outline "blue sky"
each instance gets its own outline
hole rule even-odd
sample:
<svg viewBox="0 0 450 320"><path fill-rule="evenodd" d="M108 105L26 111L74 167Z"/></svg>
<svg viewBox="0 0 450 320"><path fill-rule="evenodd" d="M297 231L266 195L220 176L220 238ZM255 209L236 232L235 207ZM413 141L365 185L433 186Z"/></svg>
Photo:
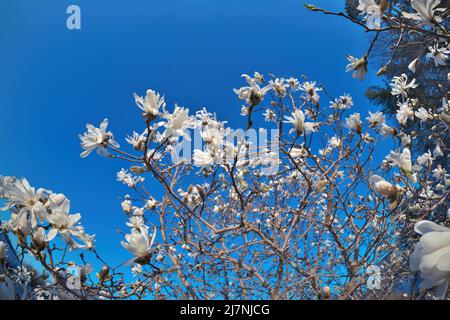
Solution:
<svg viewBox="0 0 450 320"><path fill-rule="evenodd" d="M110 0L106 1L78 0L67 1L3 0L0 4L0 105L2 123L0 130L0 175L26 176L32 185L64 193L71 199L73 212L80 212L87 232L97 234L97 247L111 264L123 263L130 255L120 246L121 235L115 229L127 230L118 198L129 191L115 180L115 173L126 164L94 155L81 160L78 133L83 133L85 123L99 124L106 116L119 143L124 144L125 135L142 128L142 121L132 96L134 92L143 94L148 87L165 94L169 106L176 102L193 110L206 107L234 127L244 126L246 119L239 116L241 104L231 89L243 85L241 74L256 71L287 77L304 75L325 85L330 93L337 96L346 92L351 93L355 100L354 110L365 114L372 109L364 95L365 88L377 81L372 75L363 84L344 72L347 54L362 55L367 47L367 37L362 31L343 19L310 12L303 7L304 1L232 0L222 1L200 0ZM82 30L69 31L66 27L66 7L71 4L79 5L82 13ZM342 10L344 1L304 0L332 10Z"/></svg>

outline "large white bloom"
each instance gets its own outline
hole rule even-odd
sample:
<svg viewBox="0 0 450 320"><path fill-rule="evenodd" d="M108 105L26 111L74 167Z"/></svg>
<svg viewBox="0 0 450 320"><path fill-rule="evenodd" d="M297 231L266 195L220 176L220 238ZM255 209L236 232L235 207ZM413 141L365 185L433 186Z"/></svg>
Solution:
<svg viewBox="0 0 450 320"><path fill-rule="evenodd" d="M427 59L432 60L433 60L436 67L441 66L445 66L447 62L448 58L449 60L450 51L449 49L445 47L439 48L437 44L433 46L429 46L429 51L426 56Z"/></svg>
<svg viewBox="0 0 450 320"><path fill-rule="evenodd" d="M119 144L115 141L111 132L107 132L106 129L108 125L108 119L104 119L100 125L99 128L95 127L91 124L87 124L86 127L88 131L81 135L80 133L79 137L81 141L81 146L84 150L80 155L82 158L86 157L96 149L98 154L105 156L109 153L105 149L109 145L118 148Z"/></svg>
<svg viewBox="0 0 450 320"><path fill-rule="evenodd" d="M56 229L51 229L46 235L44 228L40 227L38 229L32 232L32 242L31 244L33 248L40 251L41 250L45 248L50 241L54 239L57 234L58 230Z"/></svg>
<svg viewBox="0 0 450 320"><path fill-rule="evenodd" d="M361 57L363 58L358 59L348 54L347 59L350 63L346 66L346 72L348 72L352 71L353 72L352 77L355 79L364 80L367 72L367 68L368 62L366 56Z"/></svg>
<svg viewBox="0 0 450 320"><path fill-rule="evenodd" d="M391 200L394 200L397 196L400 189L390 183L380 176L378 175L372 175L370 178L370 183L373 189L379 194Z"/></svg>
<svg viewBox="0 0 450 320"><path fill-rule="evenodd" d="M367 27L373 29L380 29L381 25L381 21L382 11L379 5L373 0L359 0L359 4L357 8L361 13L359 14L363 16L363 17L367 24Z"/></svg>
<svg viewBox="0 0 450 320"><path fill-rule="evenodd" d="M318 128L319 124L314 122L305 122L305 114L299 109L295 109L291 114L291 116L285 116L285 121L282 122L287 123L288 123L293 125L294 127L288 132L291 133L295 131L297 135L301 135L304 131L305 133L314 132L318 130Z"/></svg>
<svg viewBox="0 0 450 320"><path fill-rule="evenodd" d="M170 138L177 138L180 136L184 136L185 138L189 138L186 132L186 130L194 126L194 120L193 116L189 116L189 108L180 107L176 105L173 113L165 113L163 117L167 119L167 121L164 125L166 129L165 130L163 136Z"/></svg>
<svg viewBox="0 0 450 320"><path fill-rule="evenodd" d="M380 111L373 113L369 111L369 116L366 118L370 124L371 127L375 127L379 129L381 129L385 123L385 115L381 112Z"/></svg>
<svg viewBox="0 0 450 320"><path fill-rule="evenodd" d="M290 130L291 134L294 130L298 136L302 134L304 130L305 116L303 112L299 109L295 109L291 114L291 116L285 116L285 123L289 123L293 125L295 127Z"/></svg>
<svg viewBox="0 0 450 320"><path fill-rule="evenodd" d="M393 151L390 152L389 159L394 162L394 164L398 166L401 171L405 173L406 176L410 177L412 173L412 169L411 154L409 149L408 148L404 148L401 154Z"/></svg>
<svg viewBox="0 0 450 320"><path fill-rule="evenodd" d="M317 103L318 102L320 97L319 98L318 92L323 90L319 87L316 87L316 82L314 81L310 81L312 82L305 82L300 85L300 90L304 91L306 93L306 97L308 101L310 101L314 103Z"/></svg>
<svg viewBox="0 0 450 320"><path fill-rule="evenodd" d="M1 209L6 210L15 207L15 218L12 224L13 229L18 229L21 223L23 225L24 221L30 221L32 229L37 226L37 220L44 221L47 217L47 211L43 203L44 200L48 197L49 191L41 188L36 191L34 187L31 187L28 181L24 178L11 181L4 185L4 193L6 197L6 205Z"/></svg>
<svg viewBox="0 0 450 320"><path fill-rule="evenodd" d="M448 284L450 277L450 229L430 221L424 221L416 222L415 231L421 235L420 242L416 244L414 251L410 257L410 267L412 271L420 271L421 278L423 279L420 286L425 289L429 289L433 287L437 287L437 296L443 298L447 290Z"/></svg>
<svg viewBox="0 0 450 320"><path fill-rule="evenodd" d="M245 74L241 76L244 77L249 85L249 86L242 87L239 89L232 89L238 96L239 100L245 100L248 105L254 106L260 103L263 99L266 93L274 87L270 84L261 88L256 80Z"/></svg>
<svg viewBox="0 0 450 320"><path fill-rule="evenodd" d="M126 234L125 238L127 242L121 240L121 245L136 257L136 262L143 262L150 256L153 244L155 240L156 236L156 228L153 229L153 234L151 240L149 237L147 228L142 228L136 229L132 229L130 234Z"/></svg>
<svg viewBox="0 0 450 320"><path fill-rule="evenodd" d="M166 104L165 103L164 96L160 96L160 94L152 90L147 90L144 98L135 94L134 95L135 101L137 105L143 112L143 117L151 119L156 117L159 113L159 110L161 107L164 108Z"/></svg>
<svg viewBox="0 0 450 320"><path fill-rule="evenodd" d="M362 129L362 124L359 113L355 113L346 118L345 123L345 127L350 128L348 129L354 130L359 134L361 133Z"/></svg>
<svg viewBox="0 0 450 320"><path fill-rule="evenodd" d="M421 22L421 25L427 24L431 24L434 22L438 22L438 23L442 22L442 17L436 16L436 12L444 11L445 9L441 8L437 8L441 1L442 0L411 0L411 7L418 13L410 13L402 12L403 16L409 19L417 20L417 21Z"/></svg>
<svg viewBox="0 0 450 320"><path fill-rule="evenodd" d="M408 77L405 73L400 76L394 76L392 81L390 84L392 88L391 93L393 95L401 95L406 98L408 96L408 92L406 92L410 89L418 88L418 84L415 83L415 79L412 79L408 84Z"/></svg>
<svg viewBox="0 0 450 320"><path fill-rule="evenodd" d="M194 160L194 165L199 167L203 167L211 165L214 163L214 159L209 152L200 150L201 149L196 149L195 151L194 149L193 162Z"/></svg>
<svg viewBox="0 0 450 320"><path fill-rule="evenodd" d="M49 206L51 210L51 214L49 214L48 219L49 223L53 225L59 232L63 240L73 249L84 247L78 243L73 239L73 236L77 237L82 240L87 240L91 241L93 237L89 237L84 234L84 229L81 225L77 225L82 216L78 213L74 214L69 214L70 210L70 201L62 194L53 194L50 198L50 202Z"/></svg>
<svg viewBox="0 0 450 320"><path fill-rule="evenodd" d="M415 112L415 116L421 120L422 121L426 121L433 118L433 116L424 108L422 107L418 109L419 110Z"/></svg>
<svg viewBox="0 0 450 320"><path fill-rule="evenodd" d="M396 117L399 123L404 126L407 124L408 119L414 120L414 112L411 106L410 107L410 103L409 99L403 103L399 103L399 108L396 113Z"/></svg>

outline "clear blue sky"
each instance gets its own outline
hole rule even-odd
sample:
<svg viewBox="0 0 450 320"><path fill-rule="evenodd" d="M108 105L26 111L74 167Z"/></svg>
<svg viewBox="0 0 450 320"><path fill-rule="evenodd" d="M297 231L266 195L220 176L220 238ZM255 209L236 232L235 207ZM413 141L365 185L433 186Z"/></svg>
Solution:
<svg viewBox="0 0 450 320"><path fill-rule="evenodd" d="M302 6L305 2L335 10L342 10L344 1L316 0L214 0L110 0L106 1L78 0L1 0L0 7L0 104L2 124L0 128L0 175L26 176L32 185L64 193L71 199L73 212L80 212L87 232L97 234L97 246L111 264L121 263L130 256L119 244L123 237L114 231L119 228L128 232L118 198L129 191L115 180L115 173L126 164L94 155L81 160L78 133L83 132L86 121L96 124L107 117L119 143L124 144L124 135L144 127L132 95L134 91L142 95L148 87L165 94L169 106L176 102L195 111L204 106L234 127L243 126L246 119L239 116L240 104L231 88L243 85L241 74L256 71L287 77L305 75L324 84L334 96L350 92L355 100L355 110L365 115L371 108L363 94L368 85L375 84L373 76L363 83L352 79L350 74L344 72L347 54L361 55L367 47L367 36L359 29L342 19L308 11ZM82 12L82 31L69 31L66 27L66 7L71 4L80 5Z"/></svg>

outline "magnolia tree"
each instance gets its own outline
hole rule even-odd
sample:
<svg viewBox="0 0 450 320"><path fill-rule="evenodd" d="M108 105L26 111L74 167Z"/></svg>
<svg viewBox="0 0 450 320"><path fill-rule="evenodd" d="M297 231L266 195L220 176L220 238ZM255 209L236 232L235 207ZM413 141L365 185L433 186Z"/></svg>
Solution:
<svg viewBox="0 0 450 320"><path fill-rule="evenodd" d="M81 138L82 158L96 151L100 155L123 163L124 169L117 173L117 180L130 189L121 202L127 230L121 245L130 252L128 261L120 266L110 266L95 249L94 239L81 224L80 214L70 212L70 202L63 194L31 187L25 178L2 177L0 191L10 218L2 223L3 239L0 243L0 298L8 299L330 299L445 298L450 277L450 231L447 218L436 213L447 212L450 180L445 168L434 164L436 159L449 156L445 142L450 126L450 107L447 91L441 88L442 106L426 106L414 95L420 84L415 81L416 64L420 61L438 65L448 65L450 36L446 28L450 9L439 7L439 0L411 0L413 12L404 12L401 7L387 9L389 1L360 0L358 8L362 19L356 20L340 12L332 12L307 4L308 9L347 18L374 35L366 54L360 58L350 56L347 68L358 79L365 79L371 51L380 33L395 31L413 41L420 38L425 48L410 64L408 71L393 78L391 94L398 99L398 112L390 125L382 111L361 114L354 111L352 98L348 93L334 98L327 89L308 79L266 77L257 72L243 75L243 87L234 90L242 104L241 115L247 118L247 128L234 130L205 109L194 112L181 106L167 107L164 96L150 89L142 96L135 94L136 110L142 114L142 126L125 138L127 147L120 147L108 126L107 118L97 126L89 124ZM416 136L426 136L435 141L434 149L419 155L411 154ZM407 135L402 129L414 121L428 123L427 130ZM103 267L95 271L87 257L98 260ZM41 266L32 268L24 262L31 256ZM386 70L393 58L389 58L379 74Z"/></svg>

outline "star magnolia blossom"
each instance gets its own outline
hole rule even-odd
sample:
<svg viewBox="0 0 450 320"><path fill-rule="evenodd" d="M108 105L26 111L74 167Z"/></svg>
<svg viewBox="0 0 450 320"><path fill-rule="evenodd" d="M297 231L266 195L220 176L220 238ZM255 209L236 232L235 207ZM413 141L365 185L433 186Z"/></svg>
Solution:
<svg viewBox="0 0 450 320"><path fill-rule="evenodd" d="M383 178L377 175L372 175L370 178L370 182L374 190L381 195L385 197L390 199L395 198L398 192L398 188L387 181Z"/></svg>
<svg viewBox="0 0 450 320"><path fill-rule="evenodd" d="M431 24L434 22L438 22L438 23L442 22L442 17L436 16L436 12L440 12L446 10L442 8L437 8L442 0L411 0L411 7L418 13L410 13L402 12L403 16L408 19L416 20L421 22L421 25L427 24Z"/></svg>
<svg viewBox="0 0 450 320"><path fill-rule="evenodd" d="M357 10L361 11L360 15L362 15L367 23L367 27L373 29L380 29L381 25L381 21L382 11L379 5L373 0L359 0L359 4L357 8Z"/></svg>
<svg viewBox="0 0 450 320"><path fill-rule="evenodd" d="M448 58L449 60L450 51L448 48L444 47L439 48L438 45L434 45L429 47L429 53L427 53L426 58L430 60L433 60L436 67L441 66L445 66L447 62Z"/></svg>
<svg viewBox="0 0 450 320"><path fill-rule="evenodd" d="M261 88L255 80L246 75L242 75L246 80L249 85L250 86L242 87L239 89L232 89L238 96L240 100L245 100L249 106L254 106L260 103L263 99L266 93L273 89L273 86L270 84Z"/></svg>
<svg viewBox="0 0 450 320"><path fill-rule="evenodd" d="M152 90L147 90L145 98L140 97L136 94L134 94L135 101L137 105L143 112L143 117L151 119L155 118L159 113L159 109L162 107L164 110L165 104L164 97L161 97L160 94Z"/></svg>
<svg viewBox="0 0 450 320"><path fill-rule="evenodd" d="M346 72L350 72L351 71L353 72L352 77L356 79L363 80L365 79L366 74L368 70L367 69L368 62L366 56L362 57L363 58L358 59L348 54L347 59L350 63L346 66Z"/></svg>
<svg viewBox="0 0 450 320"><path fill-rule="evenodd" d="M284 123L288 123L293 125L294 127L288 132L291 133L295 131L298 136L302 134L304 132L308 133L309 132L315 132L317 129L317 123L309 122L305 122L305 116L303 112L299 109L295 109L291 114L291 116L285 116L285 120Z"/></svg>
<svg viewBox="0 0 450 320"><path fill-rule="evenodd" d="M401 171L405 173L406 176L411 177L412 173L412 169L411 154L409 149L408 148L404 148L401 154L391 151L389 157L394 163L394 164L398 166Z"/></svg>
<svg viewBox="0 0 450 320"><path fill-rule="evenodd" d="M400 95L406 98L408 95L407 91L410 89L414 89L418 87L418 84L415 83L415 79L412 79L410 83L408 83L408 76L405 74L400 75L402 76L397 76L393 77L393 79L391 83L392 91L391 90L392 95Z"/></svg>
<svg viewBox="0 0 450 320"><path fill-rule="evenodd" d="M194 161L194 165L199 167L203 167L211 165L214 163L214 159L209 152L204 151L197 149L195 150L194 151L193 159Z"/></svg>
<svg viewBox="0 0 450 320"><path fill-rule="evenodd" d="M164 117L168 121L163 125L166 129L163 134L164 137L173 138L177 138L183 135L187 139L189 139L189 136L186 131L190 128L193 128L194 124L194 120L193 116L189 116L189 108L180 107L176 105L173 113L165 113Z"/></svg>
<svg viewBox="0 0 450 320"><path fill-rule="evenodd" d="M121 245L136 257L136 262L140 263L147 259L151 253L152 247L156 237L156 228L154 228L152 237L150 240L148 233L148 228L144 227L146 228L131 229L131 233L125 235L126 242L121 240Z"/></svg>
<svg viewBox="0 0 450 320"><path fill-rule="evenodd" d="M316 82L314 81L310 81L312 82L304 82L304 83L300 85L300 90L304 91L306 94L307 101L308 100L314 102L312 103L316 103L318 102L320 97L319 96L317 92L322 91L322 88L316 87Z"/></svg>
<svg viewBox="0 0 450 320"><path fill-rule="evenodd" d="M115 141L111 132L107 132L106 129L108 125L108 119L104 119L98 128L97 128L90 124L87 124L86 127L88 131L82 135L78 135L81 141L81 147L86 150L79 155L83 158L86 157L96 149L98 154L104 156L108 155L106 148L109 144L117 149L120 145Z"/></svg>
<svg viewBox="0 0 450 320"><path fill-rule="evenodd" d="M354 130L359 134L361 133L362 127L362 123L360 119L360 115L359 113L355 113L353 114L347 118L346 117L345 127L350 128L348 129Z"/></svg>
<svg viewBox="0 0 450 320"><path fill-rule="evenodd" d="M16 229L20 227L19 222L23 227L23 221L28 221L31 223L31 227L36 227L38 220L45 220L47 217L47 212L41 200L44 200L48 195L49 191L41 188L36 191L34 187L31 187L28 181L24 178L22 179L17 179L12 183L6 184L4 191L7 199L6 204L2 210L7 210L13 207L19 208L16 214L16 218L12 228Z"/></svg>
<svg viewBox="0 0 450 320"><path fill-rule="evenodd" d="M385 117L383 113L379 111L374 113L373 113L369 111L369 116L366 118L370 124L371 127L375 127L379 129L385 124Z"/></svg>
<svg viewBox="0 0 450 320"><path fill-rule="evenodd" d="M415 227L415 231L421 235L420 242L416 244L414 251L410 257L410 266L413 271L420 271L420 275L423 280L420 284L421 288L428 289L433 287L437 287L436 293L438 297L443 298L447 290L450 277L450 229L430 221L423 220L416 223Z"/></svg>

